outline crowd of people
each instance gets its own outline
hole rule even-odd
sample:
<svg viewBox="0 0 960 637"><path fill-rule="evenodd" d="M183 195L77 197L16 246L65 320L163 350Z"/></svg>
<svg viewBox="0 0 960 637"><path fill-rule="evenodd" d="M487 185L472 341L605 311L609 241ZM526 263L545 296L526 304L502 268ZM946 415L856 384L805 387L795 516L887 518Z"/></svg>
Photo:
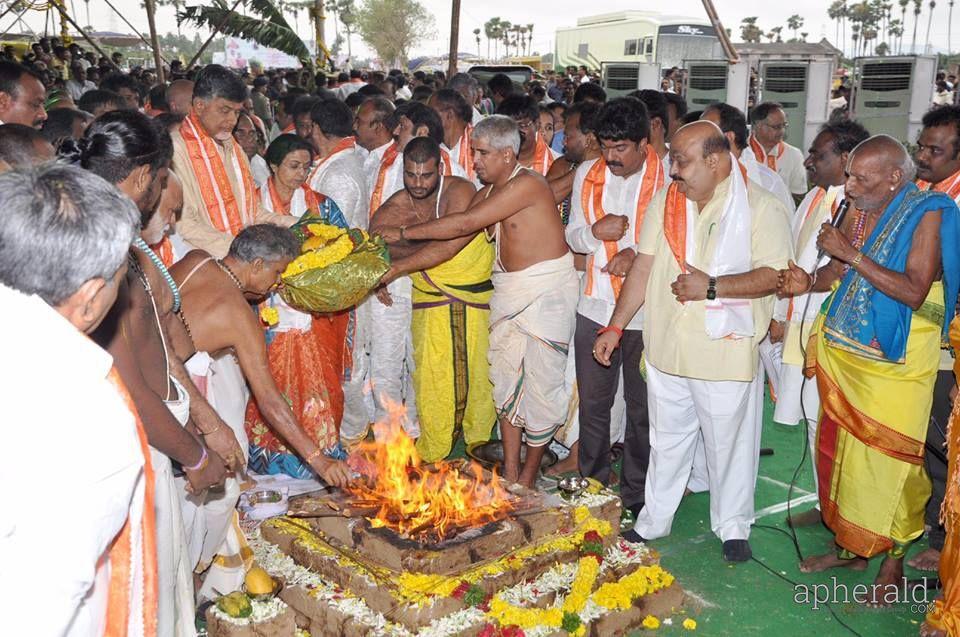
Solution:
<svg viewBox="0 0 960 637"><path fill-rule="evenodd" d="M960 346L960 329L952 326L960 285L960 106L942 105L926 114L914 157L897 141L846 119L825 124L806 152L784 142L788 121L779 103L759 104L746 114L723 102L692 113L672 85L610 99L583 69L568 69L522 87L500 74L482 87L473 76L352 70L333 79L303 71L237 73L220 66L169 69L169 83L52 41L42 41L22 60L0 59L0 284L7 363L3 372L13 453L0 468L9 501L0 517L0 564L18 577L0 579L0 633L46 635L193 635L197 604L238 588L252 557L237 522L236 502L249 474L284 474L344 486L353 478L346 459L353 446L371 436L371 424L398 416L426 463L448 458L456 445L502 440L504 478L535 488L548 445L567 455L551 472L572 471L619 488L624 507L623 536L635 542L666 537L687 493L710 491L710 525L728 562L749 561L765 387L775 401L775 422L806 427L819 503L789 524L827 524L839 550L799 564L805 573L884 560L868 601L875 606L895 602L909 547L927 530L930 548L910 558L915 567L942 573L944 594L922 629L926 635L960 634L958 424L947 431L955 386L951 348ZM377 288L357 306L328 316L299 311L277 293L283 273L301 249L289 227L308 211L334 227L366 229L386 240L393 260ZM613 447L623 450L620 473L612 471ZM38 446L49 469L36 471Z"/></svg>

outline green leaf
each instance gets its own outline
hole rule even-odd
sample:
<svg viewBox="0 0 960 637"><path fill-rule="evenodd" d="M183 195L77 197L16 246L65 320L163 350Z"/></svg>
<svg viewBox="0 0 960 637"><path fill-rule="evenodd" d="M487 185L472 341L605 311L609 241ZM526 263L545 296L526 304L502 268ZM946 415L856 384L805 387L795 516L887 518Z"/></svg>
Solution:
<svg viewBox="0 0 960 637"><path fill-rule="evenodd" d="M230 6L223 0L212 0L211 5L198 5L188 6L177 13L178 24L187 23L214 29L221 25L220 32L225 35L251 40L263 46L276 49L297 58L303 63L308 63L312 56L304 42L291 28L273 2L269 0L247 0L246 6L259 17L245 16L237 12L230 12Z"/></svg>

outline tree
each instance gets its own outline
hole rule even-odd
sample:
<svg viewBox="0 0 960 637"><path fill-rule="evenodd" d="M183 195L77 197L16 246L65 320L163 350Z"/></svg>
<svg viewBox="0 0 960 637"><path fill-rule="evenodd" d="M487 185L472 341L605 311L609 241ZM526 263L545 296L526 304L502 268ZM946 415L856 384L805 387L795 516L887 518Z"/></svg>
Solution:
<svg viewBox="0 0 960 637"><path fill-rule="evenodd" d="M504 53L504 57L509 57L510 36L513 25L508 21L504 20L499 22L499 30L500 38L503 42L505 50Z"/></svg>
<svg viewBox="0 0 960 637"><path fill-rule="evenodd" d="M888 55L889 51L889 47L886 42L882 42L876 46L875 50L875 54L880 56L884 56Z"/></svg>
<svg viewBox="0 0 960 637"><path fill-rule="evenodd" d="M802 42L806 42L809 35L809 33L807 32L801 32L800 34L800 38Z"/></svg>
<svg viewBox="0 0 960 637"><path fill-rule="evenodd" d="M433 17L422 4L415 0L367 0L357 14L356 23L362 38L374 49L385 65L401 67L406 65L410 49L424 39L432 36L435 32L435 25Z"/></svg>
<svg viewBox="0 0 960 637"><path fill-rule="evenodd" d="M487 58L490 59L490 44L493 40L495 48L495 55L496 53L496 48L499 42L500 36L499 30L500 18L498 17L491 17L484 25L484 33L487 40Z"/></svg>
<svg viewBox="0 0 960 637"><path fill-rule="evenodd" d="M532 54L532 45L534 26L533 22L526 25L527 32L528 52L527 50L528 55Z"/></svg>
<svg viewBox="0 0 960 637"><path fill-rule="evenodd" d="M954 0L949 0L948 5L948 12L947 35L947 54L949 55L953 52L952 45L952 37L951 39L952 31L952 16L954 4Z"/></svg>
<svg viewBox="0 0 960 637"><path fill-rule="evenodd" d="M845 0L834 0L828 8L828 17L836 22L835 31L835 42L838 46L840 43L840 35L841 21L846 12Z"/></svg>
<svg viewBox="0 0 960 637"><path fill-rule="evenodd" d="M798 14L790 15L787 20L787 24L788 28L792 30L794 35L793 36L794 40L798 39L797 38L797 33L799 29L803 26L804 22L804 18Z"/></svg>
<svg viewBox="0 0 960 637"><path fill-rule="evenodd" d="M904 30L900 19L892 20L888 28L888 34L890 37L890 42L895 43L899 42L899 49L902 53L902 38ZM894 47L890 46L890 52L892 52Z"/></svg>
<svg viewBox="0 0 960 637"><path fill-rule="evenodd" d="M911 53L916 53L916 43L917 29L922 8L922 4L923 0L913 0L914 6L914 24L911 48Z"/></svg>
<svg viewBox="0 0 960 637"><path fill-rule="evenodd" d="M481 54L480 48L481 40L480 36L481 30L480 28L475 28L473 31L475 38L477 46L477 57L480 58Z"/></svg>
<svg viewBox="0 0 960 637"><path fill-rule="evenodd" d="M773 33L776 42L783 42L782 35L783 26L777 26L770 31Z"/></svg>
<svg viewBox="0 0 960 637"><path fill-rule="evenodd" d="M256 16L248 16L235 12L231 12L226 0L211 0L209 5L188 6L177 13L178 23L186 22L212 30L221 25L220 32L226 35L251 40L263 46L276 49L298 58L305 65L310 65L311 55L306 45L289 25L276 5L269 0L248 0L247 7Z"/></svg>
<svg viewBox="0 0 960 637"><path fill-rule="evenodd" d="M741 32L741 38L744 42L751 43L759 43L763 32L756 24L758 17L747 17L742 20L740 28Z"/></svg>
<svg viewBox="0 0 960 637"><path fill-rule="evenodd" d="M928 50L930 46L930 33L932 24L933 12L936 5L935 0L930 0L929 4L929 8L928 23L927 27L924 53Z"/></svg>

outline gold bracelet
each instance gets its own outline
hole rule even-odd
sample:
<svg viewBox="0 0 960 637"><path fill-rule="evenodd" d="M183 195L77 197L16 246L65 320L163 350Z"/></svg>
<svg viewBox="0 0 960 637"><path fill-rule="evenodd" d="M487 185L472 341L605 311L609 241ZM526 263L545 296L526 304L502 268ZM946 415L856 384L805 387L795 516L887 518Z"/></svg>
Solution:
<svg viewBox="0 0 960 637"><path fill-rule="evenodd" d="M318 457L322 454L322 451L318 446L314 451L306 457L305 461L309 466L314 459Z"/></svg>
<svg viewBox="0 0 960 637"><path fill-rule="evenodd" d="M858 251L854 258L850 261L850 267L855 268L860 265L864 255L863 255L862 251Z"/></svg>

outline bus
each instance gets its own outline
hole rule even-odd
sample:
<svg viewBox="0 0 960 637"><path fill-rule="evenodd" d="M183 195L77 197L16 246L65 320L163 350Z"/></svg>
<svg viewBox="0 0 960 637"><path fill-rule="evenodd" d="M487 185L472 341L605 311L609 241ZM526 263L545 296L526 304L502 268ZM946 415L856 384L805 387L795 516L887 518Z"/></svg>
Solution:
<svg viewBox="0 0 960 637"><path fill-rule="evenodd" d="M578 18L576 27L557 28L554 64L557 69L582 65L590 69L599 69L602 62L624 62L657 63L662 68L681 67L684 59L700 59L723 58L723 53L714 28L707 19L667 15L655 12L631 10Z"/></svg>

